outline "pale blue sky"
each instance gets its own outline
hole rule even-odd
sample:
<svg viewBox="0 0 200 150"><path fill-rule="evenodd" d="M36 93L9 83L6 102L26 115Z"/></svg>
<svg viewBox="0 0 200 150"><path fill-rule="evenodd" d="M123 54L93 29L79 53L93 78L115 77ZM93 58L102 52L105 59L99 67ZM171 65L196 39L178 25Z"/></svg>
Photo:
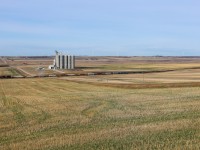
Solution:
<svg viewBox="0 0 200 150"><path fill-rule="evenodd" d="M0 55L53 55L55 49L77 55L164 55L200 55L200 0L0 0Z"/></svg>

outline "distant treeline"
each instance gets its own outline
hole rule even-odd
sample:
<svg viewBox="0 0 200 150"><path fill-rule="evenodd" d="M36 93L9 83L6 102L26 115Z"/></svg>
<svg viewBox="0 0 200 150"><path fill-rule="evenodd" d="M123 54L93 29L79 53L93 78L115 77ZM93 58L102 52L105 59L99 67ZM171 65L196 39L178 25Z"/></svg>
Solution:
<svg viewBox="0 0 200 150"><path fill-rule="evenodd" d="M47 58L47 59L55 57L53 56L11 56L13 57L8 56L7 58L8 60L19 59L43 59Z"/></svg>

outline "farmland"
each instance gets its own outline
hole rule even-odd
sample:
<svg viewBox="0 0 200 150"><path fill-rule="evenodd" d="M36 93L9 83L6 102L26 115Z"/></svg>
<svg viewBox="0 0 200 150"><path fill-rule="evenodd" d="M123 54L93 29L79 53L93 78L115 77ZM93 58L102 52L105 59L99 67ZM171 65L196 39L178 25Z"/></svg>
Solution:
<svg viewBox="0 0 200 150"><path fill-rule="evenodd" d="M200 96L199 87L191 88L155 89L137 89L137 90L113 88L101 87L85 84L81 84L55 79L14 79L10 80L1 80L0 125L0 149L80 149L121 149L148 148L152 149L171 148L177 148L184 147L190 149L199 148L200 138L199 139L200 131L199 125L200 121L200 105L199 98Z"/></svg>
<svg viewBox="0 0 200 150"><path fill-rule="evenodd" d="M15 69L8 67L0 67L0 76L19 76L20 75Z"/></svg>
<svg viewBox="0 0 200 150"><path fill-rule="evenodd" d="M152 73L142 73L136 74L138 73L132 74L121 74L103 75L94 75L78 77L72 77L70 78L66 77L62 77L62 79L66 80L82 82L86 83L103 84L108 84L112 85L116 84L123 85L147 85L156 84L173 83L171 84L180 83L188 83L192 84L199 83L200 79L200 69L183 69L185 70L170 71L166 72Z"/></svg>
<svg viewBox="0 0 200 150"><path fill-rule="evenodd" d="M26 150L39 149L47 150L62 149L119 149L199 149L200 147L200 80L199 58L155 58L141 58L135 57L126 59L124 58L113 58L109 60L105 58L83 58L78 58L77 63L78 71L111 70L119 69L115 65L121 63L121 70L136 70L141 68L144 70L155 70L176 69L172 71L142 74L117 74L101 76L71 76L65 77L43 78L0 79L0 150L14 149L19 150L24 149ZM41 66L41 62L30 60L8 59L8 63L14 67L20 67L32 74L36 73L33 68ZM1 67L2 74L9 74L10 67ZM51 61L45 58L42 63L45 68ZM136 60L131 65L132 59ZM91 60L95 62L89 65Z"/></svg>
<svg viewBox="0 0 200 150"><path fill-rule="evenodd" d="M9 57L5 59L7 64L8 64L20 72L22 76L34 76L51 75L55 75L64 73L75 74L80 74L94 72L107 72L116 71L118 72L123 71L140 72L165 71L172 70L177 71L175 70L194 69L200 69L200 58L196 57L89 57L85 57L81 56L83 57L76 57L76 69L74 70L63 70L57 71L49 70L47 67L53 63L53 57ZM43 70L37 69L39 68L44 68Z"/></svg>

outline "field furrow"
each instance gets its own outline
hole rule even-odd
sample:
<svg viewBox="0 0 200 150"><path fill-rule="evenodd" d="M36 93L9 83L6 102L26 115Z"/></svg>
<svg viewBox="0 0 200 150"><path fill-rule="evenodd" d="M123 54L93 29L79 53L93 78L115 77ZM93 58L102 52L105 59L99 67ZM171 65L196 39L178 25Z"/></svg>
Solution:
<svg viewBox="0 0 200 150"><path fill-rule="evenodd" d="M199 148L200 138L200 87L195 87L173 88L127 89L94 85L83 83L77 83L69 81L57 79L44 78L42 79L12 79L0 80L0 149L4 150L11 149L22 149L26 150L37 149L126 149L175 149L180 148L191 149Z"/></svg>

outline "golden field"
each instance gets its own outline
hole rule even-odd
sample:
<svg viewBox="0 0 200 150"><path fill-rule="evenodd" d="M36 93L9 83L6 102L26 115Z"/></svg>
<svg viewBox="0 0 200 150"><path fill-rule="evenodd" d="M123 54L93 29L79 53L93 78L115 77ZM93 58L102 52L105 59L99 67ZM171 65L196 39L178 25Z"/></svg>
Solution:
<svg viewBox="0 0 200 150"><path fill-rule="evenodd" d="M88 75L90 76L72 76L48 78L26 78L0 79L0 150L57 150L74 149L82 150L111 149L111 150L136 149L200 149L200 58L196 57L187 58L183 57L78 57L76 61L76 70L61 70L60 72L46 69L52 62L53 58L49 57L39 58L19 58L13 57L1 59L3 63L8 63L11 67L0 67L0 76L6 75L15 76L27 76L49 74L58 74L62 72L71 73L76 73L102 71L136 71L132 74ZM37 70L38 67L44 67L46 70Z"/></svg>
<svg viewBox="0 0 200 150"><path fill-rule="evenodd" d="M19 76L20 75L15 69L8 67L0 67L0 76Z"/></svg>
<svg viewBox="0 0 200 150"><path fill-rule="evenodd" d="M200 149L200 87L164 88L136 89L128 88L127 89L86 84L87 83L77 83L56 78L45 78L41 79L12 79L0 80L0 150L9 149L53 149L139 149Z"/></svg>
<svg viewBox="0 0 200 150"><path fill-rule="evenodd" d="M62 77L62 79L65 79L73 81L91 82L102 83L108 83L113 84L117 83L122 84L149 84L158 83L156 84L165 83L187 83L185 82L192 83L199 82L200 80L200 69L183 69L185 70L172 71L156 73L145 73L125 74L121 74L101 75L94 75L78 77L75 76L70 78L68 77Z"/></svg>

